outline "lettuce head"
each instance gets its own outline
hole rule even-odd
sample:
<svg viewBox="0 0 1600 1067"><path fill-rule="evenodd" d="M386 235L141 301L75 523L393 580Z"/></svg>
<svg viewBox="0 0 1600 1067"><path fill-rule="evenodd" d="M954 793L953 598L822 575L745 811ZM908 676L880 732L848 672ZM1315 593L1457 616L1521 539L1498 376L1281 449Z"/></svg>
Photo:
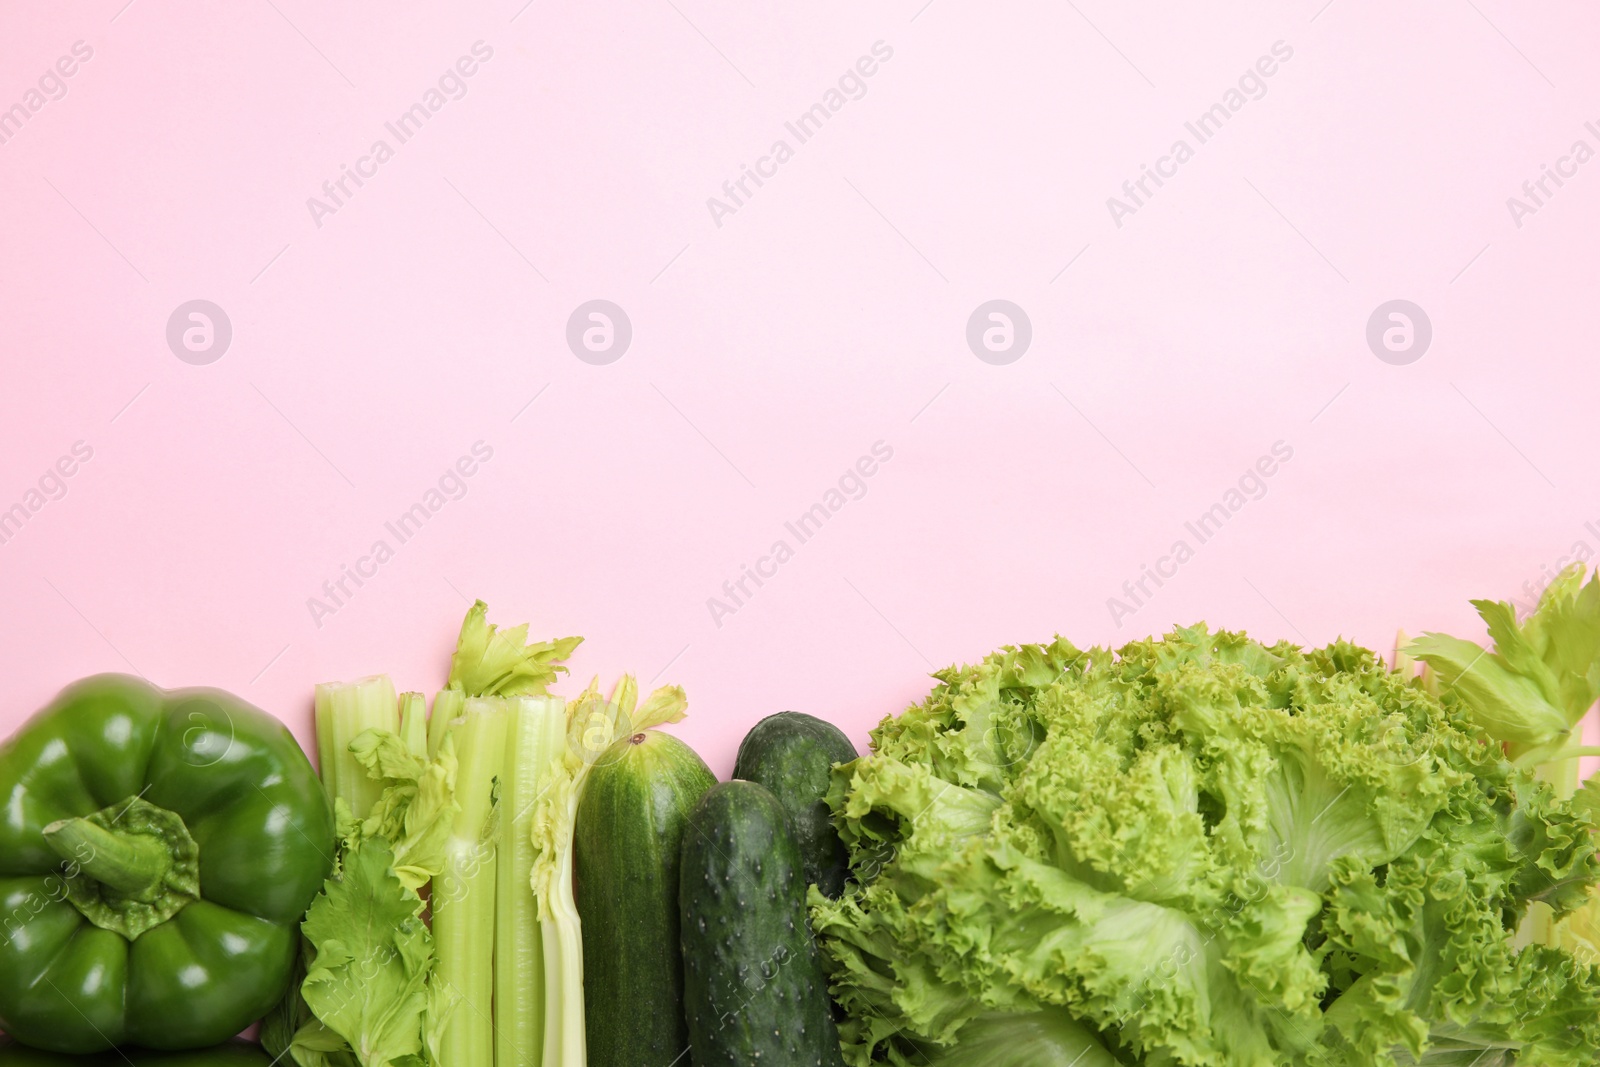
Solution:
<svg viewBox="0 0 1600 1067"><path fill-rule="evenodd" d="M837 902L812 894L812 917L845 1018L840 1027L851 1067L1005 1062L1023 1048L1030 1063L1253 1067L1474 1063L1591 1064L1600 1049L1600 981L1590 961L1545 945L1518 950L1516 926L1535 901L1562 915L1583 904L1598 876L1589 808L1565 801L1510 761L1470 718L1368 651L1343 642L1312 652L1199 626L1121 648L1080 650L1067 642L1005 648L974 666L943 670L927 700L874 730L872 754L836 769L828 804L850 851L854 881Z"/></svg>

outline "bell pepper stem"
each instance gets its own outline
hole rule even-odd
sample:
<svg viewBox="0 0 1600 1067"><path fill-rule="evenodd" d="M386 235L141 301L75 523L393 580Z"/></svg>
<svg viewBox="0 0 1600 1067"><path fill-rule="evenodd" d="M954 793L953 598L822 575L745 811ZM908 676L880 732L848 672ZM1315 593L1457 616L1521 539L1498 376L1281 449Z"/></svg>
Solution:
<svg viewBox="0 0 1600 1067"><path fill-rule="evenodd" d="M170 848L159 839L141 834L120 834L103 828L84 818L59 820L44 828L43 835L50 848L68 864L76 865L87 876L124 895L137 896L161 884L173 864Z"/></svg>

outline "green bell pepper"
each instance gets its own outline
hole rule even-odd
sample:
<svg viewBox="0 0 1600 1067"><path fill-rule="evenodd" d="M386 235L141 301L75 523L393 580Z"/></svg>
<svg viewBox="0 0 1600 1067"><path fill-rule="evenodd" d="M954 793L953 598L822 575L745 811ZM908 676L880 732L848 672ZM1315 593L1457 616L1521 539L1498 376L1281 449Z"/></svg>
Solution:
<svg viewBox="0 0 1600 1067"><path fill-rule="evenodd" d="M333 865L335 826L328 800L308 759L283 724L234 696L206 688L165 692L127 675L98 675L72 685L0 747L0 1029L36 1049L87 1054L126 1044L161 1050L193 1049L224 1042L264 1015L284 995L300 944L299 923Z"/></svg>
<svg viewBox="0 0 1600 1067"><path fill-rule="evenodd" d="M182 1052L154 1052L132 1049L78 1056L39 1051L26 1046L9 1043L0 1038L0 1067L272 1067L272 1060L258 1045L237 1041L206 1049Z"/></svg>

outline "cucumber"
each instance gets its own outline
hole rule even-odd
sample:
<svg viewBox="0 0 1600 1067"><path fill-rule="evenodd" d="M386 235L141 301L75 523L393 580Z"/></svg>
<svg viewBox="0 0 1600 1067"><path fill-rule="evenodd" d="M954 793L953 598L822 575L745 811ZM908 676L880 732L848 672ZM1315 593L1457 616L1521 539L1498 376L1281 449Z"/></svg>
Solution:
<svg viewBox="0 0 1600 1067"><path fill-rule="evenodd" d="M764 718L745 737L737 756L733 777L762 784L785 806L802 860L807 884L815 884L824 895L835 900L842 894L847 874L847 853L834 828L824 798L828 794L832 765L857 760L859 753L845 734L832 724L800 712L785 711Z"/></svg>
<svg viewBox="0 0 1600 1067"><path fill-rule="evenodd" d="M682 938L689 1045L693 1067L843 1067L841 1048L819 954L809 926L801 860L783 804L765 787L745 780L716 785L696 807L684 838L681 877Z"/></svg>
<svg viewBox="0 0 1600 1067"><path fill-rule="evenodd" d="M577 812L573 844L577 903L582 926L586 1039L589 1067L634 1067L672 1064L688 1046L683 1001L684 976L680 945L678 888L682 840L690 812L716 779L702 759L682 740L648 729L618 741L603 753L590 772Z"/></svg>

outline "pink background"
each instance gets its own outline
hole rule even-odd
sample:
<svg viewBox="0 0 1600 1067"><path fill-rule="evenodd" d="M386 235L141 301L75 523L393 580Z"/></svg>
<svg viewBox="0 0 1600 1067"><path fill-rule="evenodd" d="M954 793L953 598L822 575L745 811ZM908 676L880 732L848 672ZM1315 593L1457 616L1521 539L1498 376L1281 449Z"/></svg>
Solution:
<svg viewBox="0 0 1600 1067"><path fill-rule="evenodd" d="M1141 4L814 3L778 9L714 0L428 5L113 0L8 7L0 40L0 109L13 105L79 40L94 54L0 149L5 226L0 324L0 511L20 501L78 440L94 454L0 551L2 728L10 728L77 675L135 668L159 684L229 687L307 732L312 683L388 671L401 687L436 688L468 597L543 634L586 634L564 692L596 673L686 686L692 718L680 729L724 775L747 725L784 707L831 717L856 737L927 690L929 669L1060 631L1081 643L1122 641L1192 619L1320 644L1341 634L1387 648L1397 626L1478 634L1469 596L1520 597L1579 542L1600 548L1593 327L1600 162L1589 163L1518 227L1505 202L1600 121L1599 12L1575 2ZM1115 623L1107 604L1279 440L1294 457L1136 613ZM1294 51L1252 99L1120 228L1106 205L1280 40ZM319 227L306 204L481 40L494 54L390 161ZM563 337L572 309L596 297L621 304L633 322L632 347L607 367L581 363ZM1395 297L1417 302L1433 321L1432 348L1407 367L1381 363L1364 340L1373 308ZM972 309L995 297L1018 303L1032 320L1033 346L1007 367L980 362L964 340ZM190 299L214 300L232 319L232 346L209 366L181 363L164 338L169 314ZM405 545L384 530L479 440L494 457ZM806 545L784 530L879 440L894 454ZM893 54L805 145L784 130L880 40ZM396 554L319 627L306 602L383 537ZM719 227L706 203L782 137L795 155ZM719 627L706 604L781 537L795 554Z"/></svg>

